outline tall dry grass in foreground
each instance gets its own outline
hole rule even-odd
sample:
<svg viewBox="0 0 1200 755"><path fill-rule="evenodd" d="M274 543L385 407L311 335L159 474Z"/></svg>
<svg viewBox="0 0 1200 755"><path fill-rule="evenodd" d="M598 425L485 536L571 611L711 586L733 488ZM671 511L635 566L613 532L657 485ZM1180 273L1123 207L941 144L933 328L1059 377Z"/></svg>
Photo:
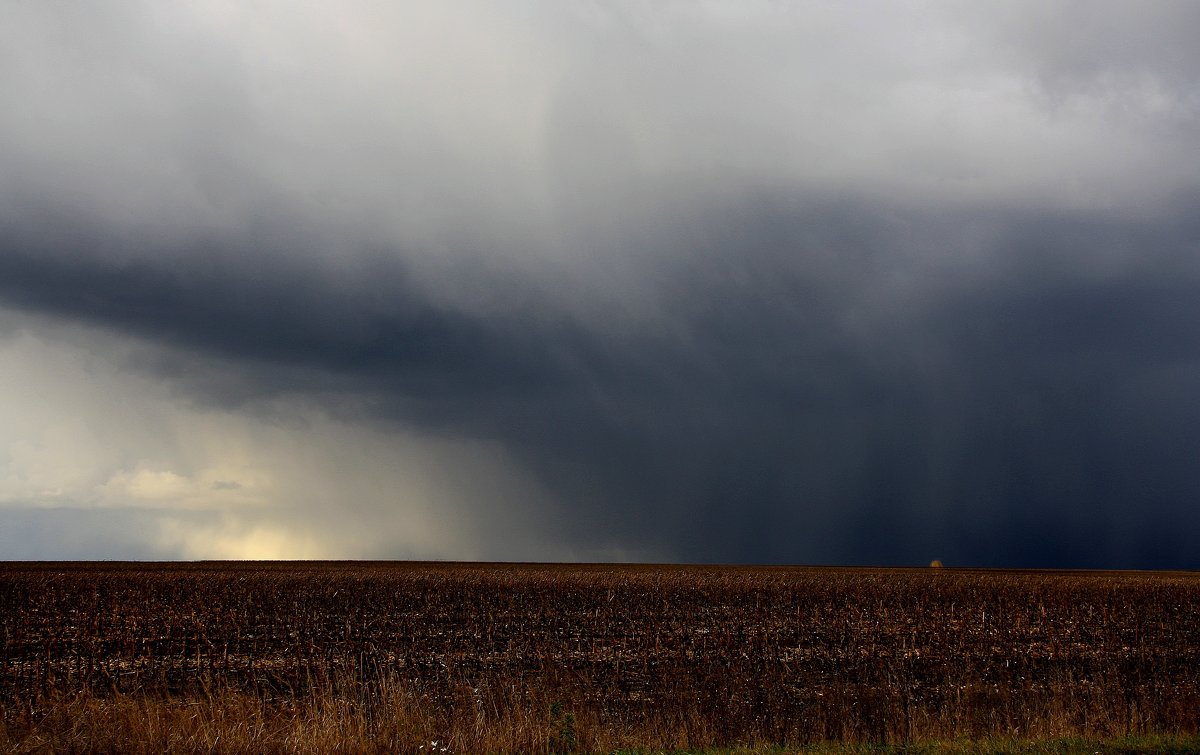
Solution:
<svg viewBox="0 0 1200 755"><path fill-rule="evenodd" d="M99 695L88 692L59 696L42 702L39 711L6 717L6 730L0 733L0 746L16 752L128 752L132 753L199 752L257 753L404 752L424 753L545 752L551 737L544 716L510 714L501 722L480 717L455 719L437 715L405 691L385 685L368 704L341 693L311 690L296 698L282 701L234 690L166 698L150 695Z"/></svg>
<svg viewBox="0 0 1200 755"><path fill-rule="evenodd" d="M7 566L0 574L0 698L4 705L0 745L17 751L422 752L609 752L616 749L684 749L835 742L907 742L975 737L1051 738L1200 732L1200 579L1193 575L960 572L949 570L839 570L746 568L356 564L204 564L165 566Z"/></svg>
<svg viewBox="0 0 1200 755"><path fill-rule="evenodd" d="M921 711L917 720L904 722L905 704L897 699L870 711L856 711L857 701L840 701L792 727L750 727L735 741L718 735L719 726L684 700L672 714L641 717L613 715L579 700L565 702L518 694L491 710L438 710L399 685L384 684L368 702L341 691L311 689L295 698L278 700L234 690L169 697L81 692L53 696L28 709L6 712L0 732L0 750L22 753L101 752L158 753L164 752L291 753L359 752L364 753L581 753L695 751L721 747L784 747L824 741L910 743L961 739L965 730L977 737L1046 740L1075 737L1108 738L1124 733L1151 733L1161 731L1153 716L1120 720L1104 719L1080 727L1079 710L1071 708L1070 695L1046 708L985 712L969 707ZM856 717L880 717L870 738ZM1103 714L1103 707L1091 700L1083 702Z"/></svg>

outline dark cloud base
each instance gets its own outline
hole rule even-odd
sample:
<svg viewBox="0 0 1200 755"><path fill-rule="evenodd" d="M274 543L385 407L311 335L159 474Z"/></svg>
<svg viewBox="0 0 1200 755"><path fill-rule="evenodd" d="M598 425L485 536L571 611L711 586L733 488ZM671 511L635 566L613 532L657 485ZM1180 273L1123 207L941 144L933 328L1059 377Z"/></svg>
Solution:
<svg viewBox="0 0 1200 755"><path fill-rule="evenodd" d="M369 421L498 442L543 484L557 503L540 512L548 537L589 547L616 543L678 561L778 563L923 564L932 559L979 566L1200 568L1192 543L1200 523L1200 278L1191 262L1199 235L1190 212L1152 224L1043 213L997 214L914 211L862 200L812 201L769 193L706 209L702 227L662 227L605 243L653 245L656 306L663 316L643 329L613 329L538 299L537 291L511 291L509 309L484 314L450 307L411 281L400 254L377 256L373 274L353 288L332 285L303 260L321 257L318 247L247 253L245 243L218 239L158 254L149 246L116 253L103 228L46 238L13 235L0 249L0 298L7 306L94 324L168 346L177 357L208 364L198 371L144 364L206 401L228 405L279 393L298 394ZM41 516L11 525L22 532L50 521Z"/></svg>

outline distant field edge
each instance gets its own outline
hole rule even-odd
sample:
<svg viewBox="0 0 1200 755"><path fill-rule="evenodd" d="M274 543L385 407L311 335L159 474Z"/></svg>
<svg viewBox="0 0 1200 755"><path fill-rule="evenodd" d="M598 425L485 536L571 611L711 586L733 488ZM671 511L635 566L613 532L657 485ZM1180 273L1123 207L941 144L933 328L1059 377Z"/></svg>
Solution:
<svg viewBox="0 0 1200 755"><path fill-rule="evenodd" d="M898 565L754 564L683 562L577 562L555 561L491 561L343 559L306 560L302 559L263 560L204 559L194 560L0 560L0 569L61 571L153 569L172 570L203 569L219 570L238 569L367 569L371 568L432 569L506 569L529 570L572 569L591 571L631 570L644 571L667 570L857 573L957 573L1053 575L1137 575L1200 576L1200 569L1124 569L1102 568L993 567L986 566L952 565L933 567L925 565Z"/></svg>

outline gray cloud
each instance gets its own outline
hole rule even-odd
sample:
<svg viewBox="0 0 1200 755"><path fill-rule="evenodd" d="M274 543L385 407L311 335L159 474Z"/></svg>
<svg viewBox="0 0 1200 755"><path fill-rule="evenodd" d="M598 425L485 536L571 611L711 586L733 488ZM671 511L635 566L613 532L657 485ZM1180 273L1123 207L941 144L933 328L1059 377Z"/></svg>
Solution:
<svg viewBox="0 0 1200 755"><path fill-rule="evenodd" d="M1200 57L1190 39L1189 31L1200 19L1200 12L1193 4L1177 0L1164 0L1138 5L1119 1L1088 3L1072 0L1048 3L1016 2L964 13L961 20L971 28L999 42L995 52L1012 66L1034 74L1037 82L1067 96L1093 93L1094 88L1151 84L1169 91L1169 95L1195 107L1196 101L1189 83L1200 70ZM1135 97L1130 106L1142 105Z"/></svg>
<svg viewBox="0 0 1200 755"><path fill-rule="evenodd" d="M6 8L0 100L14 114L0 128L0 300L8 309L13 357L51 365L59 349L106 365L69 390L101 402L103 380L136 397L153 385L164 438L220 415L242 441L245 479L223 474L230 460L187 444L155 458L137 432L122 434L123 458L79 451L99 471L66 487L98 506L157 495L153 547L181 555L268 553L776 561L1091 566L1195 566L1182 534L1194 529L1196 417L1197 174L1191 48L1180 41L1189 5L1105 6L1077 28L1072 3L986 10L918 3L869 12L825 5L618 5L586 10L546 4L395 6L362 2L329 19L308 8L125 4L113 11ZM7 505L31 506L39 487L11 482ZM255 479L322 492L290 501ZM424 474L408 504L384 490ZM287 464L289 455L324 457L345 448L341 463ZM9 478L26 479L31 460L9 453Z"/></svg>

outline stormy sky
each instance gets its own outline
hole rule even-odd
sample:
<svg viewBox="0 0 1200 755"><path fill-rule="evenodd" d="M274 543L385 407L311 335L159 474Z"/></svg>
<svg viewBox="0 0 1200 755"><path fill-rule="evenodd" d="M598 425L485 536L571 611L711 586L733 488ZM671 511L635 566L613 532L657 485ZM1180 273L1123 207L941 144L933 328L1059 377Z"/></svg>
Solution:
<svg viewBox="0 0 1200 755"><path fill-rule="evenodd" d="M1053 567L1200 568L1200 74L1200 5L1188 0L951 2L569 2L538 0L341 3L119 0L103 3L6 2L0 5L0 559L391 558L725 562Z"/></svg>

